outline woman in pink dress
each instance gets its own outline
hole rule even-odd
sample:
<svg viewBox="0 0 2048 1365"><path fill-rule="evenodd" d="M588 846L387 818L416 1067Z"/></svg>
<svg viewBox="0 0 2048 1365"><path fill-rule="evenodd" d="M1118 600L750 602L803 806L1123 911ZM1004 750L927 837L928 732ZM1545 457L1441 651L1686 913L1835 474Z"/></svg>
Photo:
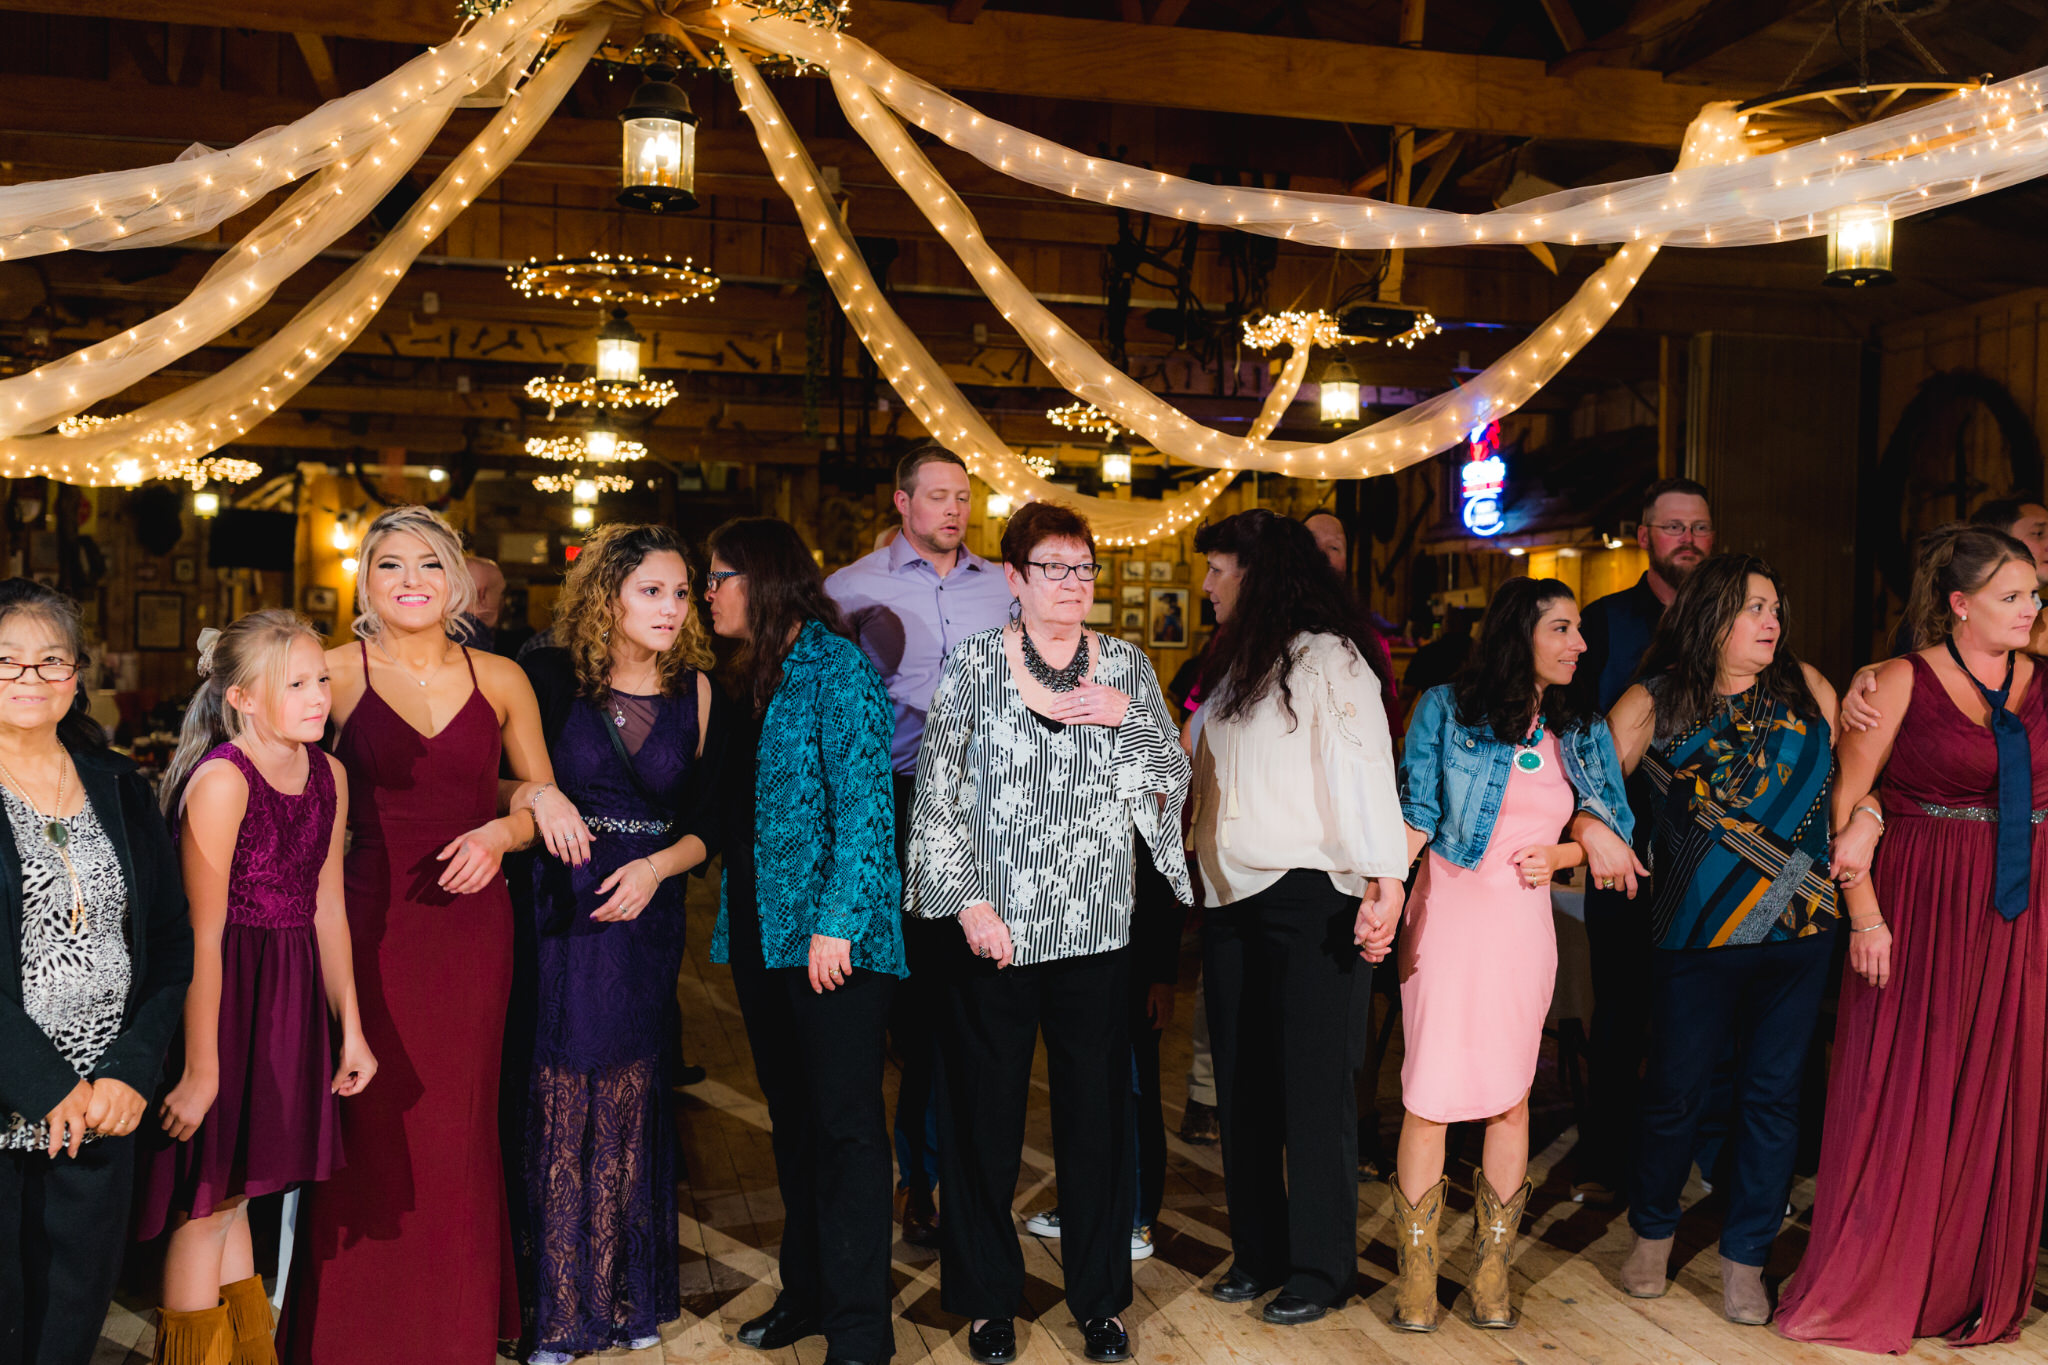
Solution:
<svg viewBox="0 0 2048 1365"><path fill-rule="evenodd" d="M1479 640L1457 682L1424 693L1410 724L1402 766L1402 799L1411 859L1428 849L1398 950L1406 1053L1402 1073L1404 1113L1394 1185L1399 1260L1394 1327L1425 1333L1437 1327L1438 1233L1446 1195L1445 1130L1451 1122L1485 1122L1483 1165L1475 1180L1475 1267L1470 1285L1472 1323L1497 1330L1515 1326L1506 1267L1528 1195L1528 1098L1555 976L1556 949L1548 887L1554 871L1581 863L1584 852L1563 833L1578 812L1609 826L1626 843L1633 830L1614 745L1604 720L1579 708L1570 688L1584 644L1573 594L1556 579L1516 580L1504 584L1490 604Z"/></svg>
<svg viewBox="0 0 2048 1365"><path fill-rule="evenodd" d="M2024 544L1986 527L1946 527L1923 547L1908 614L1921 650L1879 668L1874 730L1848 730L1840 742L1834 868L1849 909L1851 971L1844 973L1811 1242L1782 1299L1779 1326L1785 1337L1872 1352L1905 1353L1919 1336L1945 1335L1953 1346L2014 1340L2030 1304L2048 1172L2048 919L2048 839L2038 813L2048 809L2048 713L2037 659L2024 654L2039 608L2034 560Z"/></svg>

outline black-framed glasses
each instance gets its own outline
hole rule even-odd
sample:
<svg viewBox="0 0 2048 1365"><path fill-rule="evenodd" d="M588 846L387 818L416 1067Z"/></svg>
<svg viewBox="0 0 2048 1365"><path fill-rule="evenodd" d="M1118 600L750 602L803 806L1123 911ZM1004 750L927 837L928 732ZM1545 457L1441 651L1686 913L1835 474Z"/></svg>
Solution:
<svg viewBox="0 0 2048 1365"><path fill-rule="evenodd" d="M38 680L46 682L61 682L73 678L83 666L76 661L49 661L37 664L21 664L10 662L0 662L0 682L17 681L27 675L34 675Z"/></svg>
<svg viewBox="0 0 2048 1365"><path fill-rule="evenodd" d="M704 590L707 597L717 592L728 580L743 575L744 571L734 570L726 570L720 571L715 570L706 572Z"/></svg>
<svg viewBox="0 0 2048 1365"><path fill-rule="evenodd" d="M1047 580L1053 582L1064 581L1071 573L1084 582L1094 582L1103 568L1099 563L1071 564L1056 562L1026 561L1027 566L1039 568Z"/></svg>
<svg viewBox="0 0 2048 1365"><path fill-rule="evenodd" d="M1710 521L1687 522L1674 520L1650 524L1652 529L1668 537L1674 538L1689 534L1695 540L1705 539L1714 533L1714 524Z"/></svg>

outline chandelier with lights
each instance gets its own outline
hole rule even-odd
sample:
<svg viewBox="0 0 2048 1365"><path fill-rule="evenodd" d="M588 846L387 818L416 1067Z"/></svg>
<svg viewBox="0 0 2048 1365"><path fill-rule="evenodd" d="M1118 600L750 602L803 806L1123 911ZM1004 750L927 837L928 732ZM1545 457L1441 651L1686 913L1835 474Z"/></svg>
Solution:
<svg viewBox="0 0 2048 1365"><path fill-rule="evenodd" d="M530 437L525 443L525 452L529 457L557 462L576 463L587 461L595 463L630 462L646 457L649 452L644 444L621 437L609 427L595 426L580 434Z"/></svg>
<svg viewBox="0 0 2048 1365"><path fill-rule="evenodd" d="M584 257L557 257L544 261L537 257L508 269L508 282L522 297L610 307L651 306L713 299L723 282L715 272L695 266L692 257L677 263L672 257L648 258L600 253Z"/></svg>
<svg viewBox="0 0 2048 1365"><path fill-rule="evenodd" d="M528 397L549 407L551 412L564 407L628 408L643 407L657 409L673 401L677 395L675 383L666 380L638 379L630 381L613 381L590 377L579 378L559 376L536 376L528 381L524 390Z"/></svg>
<svg viewBox="0 0 2048 1365"><path fill-rule="evenodd" d="M1088 403L1079 401L1047 410L1046 419L1065 430L1113 437L1122 429L1105 413Z"/></svg>
<svg viewBox="0 0 2048 1365"><path fill-rule="evenodd" d="M635 481L629 477L609 473L587 474L579 468L563 474L545 473L533 477L532 485L537 491L545 493L577 492L582 484L588 483L593 494L630 492L635 486Z"/></svg>

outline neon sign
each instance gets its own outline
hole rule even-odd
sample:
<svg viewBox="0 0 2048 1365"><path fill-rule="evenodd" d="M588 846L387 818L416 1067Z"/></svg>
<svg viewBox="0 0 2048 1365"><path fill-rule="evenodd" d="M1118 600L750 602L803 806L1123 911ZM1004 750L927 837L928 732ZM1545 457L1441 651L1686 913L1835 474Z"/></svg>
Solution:
<svg viewBox="0 0 2048 1365"><path fill-rule="evenodd" d="M1468 439L1470 455L1460 471L1461 519L1467 530L1478 536L1493 536L1505 528L1502 505L1507 466L1499 451L1499 424L1495 421L1475 430Z"/></svg>

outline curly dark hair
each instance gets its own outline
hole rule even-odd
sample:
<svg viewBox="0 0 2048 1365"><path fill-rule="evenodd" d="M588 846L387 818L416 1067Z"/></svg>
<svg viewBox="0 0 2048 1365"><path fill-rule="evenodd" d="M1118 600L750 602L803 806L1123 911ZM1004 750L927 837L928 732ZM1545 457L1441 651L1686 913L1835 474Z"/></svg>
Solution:
<svg viewBox="0 0 2048 1365"><path fill-rule="evenodd" d="M834 633L851 639L851 633L837 604L826 594L819 566L795 529L785 521L768 517L741 517L722 523L709 537L708 552L745 576L748 637L731 663L737 693L749 700L756 718L764 714L783 676L783 665L799 628L813 619Z"/></svg>
<svg viewBox="0 0 2048 1365"><path fill-rule="evenodd" d="M593 701L605 701L610 685L612 654L608 636L619 616L620 595L625 581L650 555L667 552L679 556L688 570L689 558L681 536L671 528L654 525L609 524L588 537L568 575L554 611L555 642L569 650L582 692ZM709 670L714 660L703 622L695 604L687 599L675 642L655 660L662 695L673 695L688 669Z"/></svg>
<svg viewBox="0 0 2048 1365"><path fill-rule="evenodd" d="M1663 678L1656 695L1656 737L1661 741L1692 729L1727 704L1717 689L1722 650L1749 596L1749 578L1763 577L1780 596L1780 637L1772 662L1756 679L1757 694L1780 701L1794 714L1817 722L1823 716L1810 690L1799 661L1789 645L1790 617L1780 579L1765 561L1753 555L1726 553L1705 558L1687 577L1664 614L1637 676L1640 680Z"/></svg>
<svg viewBox="0 0 2048 1365"><path fill-rule="evenodd" d="M1380 650L1363 609L1328 562L1305 525L1261 508L1235 514L1196 532L1195 550L1203 555L1226 554L1235 558L1242 572L1234 606L1206 652L1201 672L1204 695L1222 697L1220 715L1227 720L1245 716L1277 687L1283 712L1294 722L1290 685L1295 660L1288 646L1299 633L1330 634L1346 640L1385 686Z"/></svg>
<svg viewBox="0 0 2048 1365"><path fill-rule="evenodd" d="M1543 687L1539 709L1533 636L1544 615L1555 602L1577 600L1568 585L1554 578L1510 579L1494 592L1464 665L1451 683L1457 718L1463 726L1478 729L1483 723L1502 743L1519 744L1527 740L1539 712L1549 733L1560 736L1587 727L1598 713L1586 707L1569 684Z"/></svg>

